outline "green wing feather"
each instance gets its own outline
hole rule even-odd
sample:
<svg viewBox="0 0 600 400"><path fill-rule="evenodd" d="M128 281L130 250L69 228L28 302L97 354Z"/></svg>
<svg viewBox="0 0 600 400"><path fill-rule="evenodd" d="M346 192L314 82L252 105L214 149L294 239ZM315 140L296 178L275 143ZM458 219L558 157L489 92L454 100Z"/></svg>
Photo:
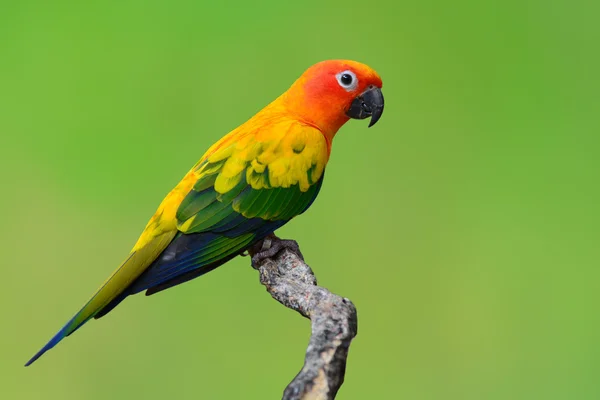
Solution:
<svg viewBox="0 0 600 400"><path fill-rule="evenodd" d="M220 149L195 167L198 178L192 189L183 200L176 214L179 231L186 233L210 232L214 227L240 215L248 219L259 218L266 221L275 221L288 220L303 212L312 202L318 193L328 155L327 144L321 133L314 128L296 123L292 125L288 124L277 129L278 134L268 135L263 139L258 135L250 135L239 141Z"/></svg>
<svg viewBox="0 0 600 400"><path fill-rule="evenodd" d="M154 293L202 274L238 254L307 209L316 197L321 186L327 152L326 143L320 133L314 135L306 134L307 127L301 127L298 133L307 142L300 146L290 129L283 130L287 134L261 142L255 135L224 147L195 166L196 182L181 202L176 213L177 227L180 233L164 252L130 288L130 294L147 289Z"/></svg>

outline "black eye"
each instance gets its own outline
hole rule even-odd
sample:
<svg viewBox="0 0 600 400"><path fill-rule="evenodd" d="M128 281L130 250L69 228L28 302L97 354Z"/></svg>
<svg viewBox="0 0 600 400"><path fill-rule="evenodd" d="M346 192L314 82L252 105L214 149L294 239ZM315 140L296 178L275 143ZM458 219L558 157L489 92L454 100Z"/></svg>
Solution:
<svg viewBox="0 0 600 400"><path fill-rule="evenodd" d="M354 72L349 70L345 70L335 75L339 85L347 91L355 90L358 84L358 80Z"/></svg>
<svg viewBox="0 0 600 400"><path fill-rule="evenodd" d="M349 74L347 73L345 73L341 75L340 80L342 84L346 86L350 86L351 85L353 81L353 77Z"/></svg>

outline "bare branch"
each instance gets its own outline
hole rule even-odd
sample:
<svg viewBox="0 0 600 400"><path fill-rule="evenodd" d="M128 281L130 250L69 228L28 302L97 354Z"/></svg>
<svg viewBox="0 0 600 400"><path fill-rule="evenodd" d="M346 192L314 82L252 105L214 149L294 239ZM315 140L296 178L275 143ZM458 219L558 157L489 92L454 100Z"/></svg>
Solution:
<svg viewBox="0 0 600 400"><path fill-rule="evenodd" d="M260 280L272 297L288 308L295 310L305 317L311 319L312 333L306 353L304 367L286 388L283 395L283 400L303 400L312 399L327 400L334 399L338 390L343 383L348 352L351 341L357 335L357 310L350 300L340 297L317 285L317 280L311 269L304 260L295 241L283 240L271 235L249 250L253 266L260 274Z"/></svg>

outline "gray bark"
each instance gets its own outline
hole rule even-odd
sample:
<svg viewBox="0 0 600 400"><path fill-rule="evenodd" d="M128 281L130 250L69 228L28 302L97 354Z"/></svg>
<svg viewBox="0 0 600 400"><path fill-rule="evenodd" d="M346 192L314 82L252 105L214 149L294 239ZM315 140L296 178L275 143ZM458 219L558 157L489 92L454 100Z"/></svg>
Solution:
<svg viewBox="0 0 600 400"><path fill-rule="evenodd" d="M340 297L317 285L317 281L312 269L305 263L296 242L283 240L271 235L249 250L253 266L260 274L260 280L272 297L288 308L295 310L305 317L311 320L312 332L306 354L303 368L284 391L283 400L325 400L334 399L344 380L346 362L350 343L357 333L357 310L350 300Z"/></svg>

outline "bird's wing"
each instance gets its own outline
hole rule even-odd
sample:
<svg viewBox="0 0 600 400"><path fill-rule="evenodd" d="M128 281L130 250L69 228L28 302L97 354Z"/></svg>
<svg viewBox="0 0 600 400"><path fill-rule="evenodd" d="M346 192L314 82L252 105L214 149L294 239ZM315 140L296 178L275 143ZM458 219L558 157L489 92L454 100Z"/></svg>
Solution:
<svg viewBox="0 0 600 400"><path fill-rule="evenodd" d="M248 135L227 146L223 146L193 168L198 179L182 201L176 213L177 227L180 232L161 255L130 287L130 294L148 289L147 294L155 293L203 274L230 259L307 209L315 199L320 189L327 157L327 145L321 133L312 127L290 122L282 126L276 126L270 135Z"/></svg>

